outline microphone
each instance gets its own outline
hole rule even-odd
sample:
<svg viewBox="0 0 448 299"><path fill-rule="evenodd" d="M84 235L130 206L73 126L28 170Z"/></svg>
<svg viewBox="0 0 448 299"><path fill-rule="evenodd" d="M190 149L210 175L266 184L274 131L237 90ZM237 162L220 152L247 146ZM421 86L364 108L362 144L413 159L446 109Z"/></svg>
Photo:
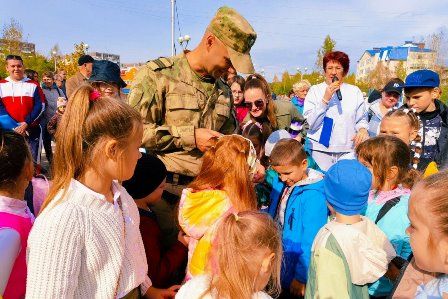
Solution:
<svg viewBox="0 0 448 299"><path fill-rule="evenodd" d="M341 100L342 102L342 95L340 89L336 91L336 94L340 102ZM337 76L336 76L334 76L332 80L332 82L340 81L339 80Z"/></svg>

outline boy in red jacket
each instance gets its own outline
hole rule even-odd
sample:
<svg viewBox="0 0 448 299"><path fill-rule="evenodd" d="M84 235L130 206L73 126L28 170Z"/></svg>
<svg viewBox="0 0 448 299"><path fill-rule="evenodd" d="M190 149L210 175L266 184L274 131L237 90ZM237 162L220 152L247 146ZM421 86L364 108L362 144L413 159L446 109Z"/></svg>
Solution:
<svg viewBox="0 0 448 299"><path fill-rule="evenodd" d="M6 55L6 69L10 75L5 79L0 81L0 117L8 118L10 123L17 123L13 130L26 137L30 146L34 162L40 165L41 137L41 129L39 125L39 120L45 109L45 97L38 83L24 76L24 67L22 57L15 55ZM12 129L10 128L2 128L5 129Z"/></svg>
<svg viewBox="0 0 448 299"><path fill-rule="evenodd" d="M181 231L177 240L174 244L167 248L163 248L161 230L155 215L151 210L151 205L161 200L165 185L167 171L164 164L157 157L143 153L141 158L139 159L133 176L130 180L123 182L123 186L134 199L139 210L140 218L140 229L148 263L148 274L155 288L162 288L169 287L175 284L180 283L185 274L185 270L187 258L187 241Z"/></svg>

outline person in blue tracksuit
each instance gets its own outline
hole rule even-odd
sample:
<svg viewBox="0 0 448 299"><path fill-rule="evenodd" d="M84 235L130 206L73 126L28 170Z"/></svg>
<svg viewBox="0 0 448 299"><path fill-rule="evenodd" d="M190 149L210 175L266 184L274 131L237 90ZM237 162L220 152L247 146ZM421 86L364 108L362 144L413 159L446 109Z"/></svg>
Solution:
<svg viewBox="0 0 448 299"><path fill-rule="evenodd" d="M322 226L326 224L328 217L328 210L324 193L323 180L323 174L313 169L308 169L307 157L303 146L296 139L281 139L275 146L270 156L270 162L272 167L279 175L273 183L273 191L271 195L271 204L267 212L280 224L282 231L282 238L284 254L284 261L281 274L281 280L283 292L281 298L287 298L304 296L312 245L314 238Z"/></svg>

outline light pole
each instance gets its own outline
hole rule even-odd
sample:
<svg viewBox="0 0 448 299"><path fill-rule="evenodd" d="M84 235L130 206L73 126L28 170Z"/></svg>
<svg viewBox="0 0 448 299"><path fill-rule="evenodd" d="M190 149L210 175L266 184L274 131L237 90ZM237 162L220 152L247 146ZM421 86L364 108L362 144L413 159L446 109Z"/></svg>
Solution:
<svg viewBox="0 0 448 299"><path fill-rule="evenodd" d="M57 52L54 50L52 51L54 62L54 71L56 72L57 67L56 60L56 56Z"/></svg>
<svg viewBox="0 0 448 299"><path fill-rule="evenodd" d="M171 40L172 56L176 55L175 54L175 48L174 37L174 33L175 21L174 23L175 18L174 14L175 10L175 0L171 0Z"/></svg>
<svg viewBox="0 0 448 299"><path fill-rule="evenodd" d="M185 51L188 45L188 43L191 39L192 38L188 35L183 35L185 36L180 36L178 39L178 40L180 44L183 48Z"/></svg>

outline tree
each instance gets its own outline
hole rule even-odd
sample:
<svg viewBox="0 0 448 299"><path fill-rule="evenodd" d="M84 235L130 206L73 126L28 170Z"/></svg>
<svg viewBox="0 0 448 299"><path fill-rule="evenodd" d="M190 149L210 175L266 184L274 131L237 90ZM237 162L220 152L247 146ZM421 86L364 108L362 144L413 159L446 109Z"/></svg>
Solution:
<svg viewBox="0 0 448 299"><path fill-rule="evenodd" d="M369 88L374 88L379 90L383 88L386 83L393 77L393 75L389 69L389 68L384 65L383 62L379 61L374 70L368 75L366 83L368 84Z"/></svg>
<svg viewBox="0 0 448 299"><path fill-rule="evenodd" d="M395 68L395 77L397 77L404 81L407 74L406 73L406 68L404 67L404 63L403 61L399 61L399 62Z"/></svg>
<svg viewBox="0 0 448 299"><path fill-rule="evenodd" d="M78 60L81 56L86 54L87 45L83 42L78 43L80 44L75 44L74 47L74 51L61 57L57 62L57 69L60 70L65 70L67 74L67 77L73 76L78 70L78 66L77 62Z"/></svg>
<svg viewBox="0 0 448 299"><path fill-rule="evenodd" d="M435 67L442 67L446 65L446 61L448 57L448 36L445 29L441 28L439 31L429 35L426 38L426 45L433 51L435 56L434 59Z"/></svg>
<svg viewBox="0 0 448 299"><path fill-rule="evenodd" d="M21 55L21 45L23 37L23 32L22 27L19 22L12 18L11 18L9 24L4 24L2 32L2 46L1 50L2 54L12 54Z"/></svg>
<svg viewBox="0 0 448 299"><path fill-rule="evenodd" d="M32 69L36 71L40 74L40 78L42 78L42 73L48 71L53 71L54 65L51 60L50 60L46 57L38 53L37 53L33 55L22 55L24 66L28 69Z"/></svg>
<svg viewBox="0 0 448 299"><path fill-rule="evenodd" d="M324 40L322 47L318 49L317 54L317 59L315 64L316 70L322 69L321 68L324 55L334 50L336 45L336 41L332 39L331 39L330 35L327 35Z"/></svg>

